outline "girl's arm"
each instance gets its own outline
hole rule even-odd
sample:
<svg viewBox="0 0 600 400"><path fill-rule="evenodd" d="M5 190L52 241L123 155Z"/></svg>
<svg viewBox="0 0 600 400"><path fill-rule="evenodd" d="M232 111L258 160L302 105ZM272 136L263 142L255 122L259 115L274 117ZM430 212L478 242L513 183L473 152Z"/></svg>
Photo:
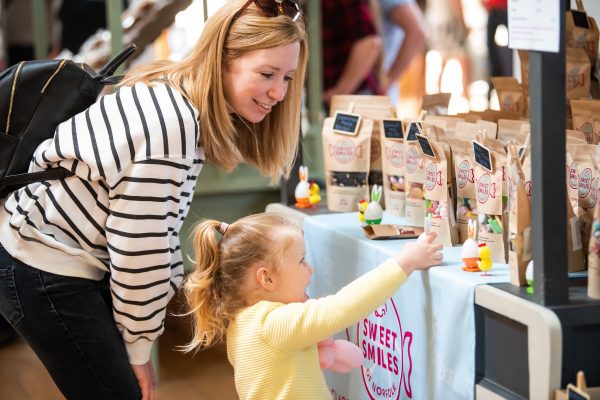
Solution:
<svg viewBox="0 0 600 400"><path fill-rule="evenodd" d="M277 306L270 310L266 316L263 327L263 334L276 346L292 350L299 349L312 345L330 336L355 323L372 312L396 292L399 287L406 279L407 275L395 260L390 258L375 269L363 275L350 283L335 294L317 299L311 299L303 303L293 303Z"/></svg>

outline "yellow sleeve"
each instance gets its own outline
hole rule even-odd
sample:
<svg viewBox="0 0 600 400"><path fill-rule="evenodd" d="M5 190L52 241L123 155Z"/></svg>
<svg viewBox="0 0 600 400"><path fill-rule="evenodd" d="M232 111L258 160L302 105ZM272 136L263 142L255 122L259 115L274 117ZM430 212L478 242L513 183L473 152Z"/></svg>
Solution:
<svg viewBox="0 0 600 400"><path fill-rule="evenodd" d="M303 303L292 303L272 308L265 316L263 328L263 334L274 346L281 347L291 350L297 350L314 344L357 322L372 312L394 294L407 277L405 273L395 260L390 258L373 270L359 277L333 295L317 299L311 299Z"/></svg>

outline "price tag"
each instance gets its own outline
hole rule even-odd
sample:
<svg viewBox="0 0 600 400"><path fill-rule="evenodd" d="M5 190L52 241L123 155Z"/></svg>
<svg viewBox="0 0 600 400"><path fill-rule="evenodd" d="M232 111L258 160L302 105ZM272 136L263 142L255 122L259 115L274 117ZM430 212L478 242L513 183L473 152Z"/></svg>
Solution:
<svg viewBox="0 0 600 400"><path fill-rule="evenodd" d="M354 136L358 133L359 125L360 127L361 116L357 114L348 113L344 113L337 111L334 117L333 131L337 133Z"/></svg>
<svg viewBox="0 0 600 400"><path fill-rule="evenodd" d="M476 141L473 141L473 148L474 152L475 160L479 165L490 172L493 172L492 169L493 164L492 163L491 153L489 149L483 145Z"/></svg>
<svg viewBox="0 0 600 400"><path fill-rule="evenodd" d="M402 121L397 119L391 120L382 120L383 126L384 134L386 138L395 139L401 139L405 136L403 134Z"/></svg>
<svg viewBox="0 0 600 400"><path fill-rule="evenodd" d="M420 122L411 122L409 126L409 131L406 140L409 141L416 141L417 139L416 134L421 134L422 128L422 123Z"/></svg>
<svg viewBox="0 0 600 400"><path fill-rule="evenodd" d="M575 26L586 29L590 29L590 28L586 12L577 10L571 10L571 12Z"/></svg>
<svg viewBox="0 0 600 400"><path fill-rule="evenodd" d="M436 158L436 155L432 146L427 137L422 135L416 135L416 136L421 148L424 155L431 158Z"/></svg>

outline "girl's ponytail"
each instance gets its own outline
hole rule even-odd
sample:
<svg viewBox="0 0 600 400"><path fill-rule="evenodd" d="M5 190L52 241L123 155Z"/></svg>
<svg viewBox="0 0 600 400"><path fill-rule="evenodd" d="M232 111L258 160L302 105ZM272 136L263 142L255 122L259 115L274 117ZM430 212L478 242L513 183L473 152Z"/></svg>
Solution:
<svg viewBox="0 0 600 400"><path fill-rule="evenodd" d="M222 287L220 269L220 252L219 243L216 236L222 226L221 222L214 220L203 220L193 231L196 266L193 272L189 274L184 285L184 289L190 313L193 317L193 333L191 342L182 349L187 352L209 346L214 342L219 340L225 335L226 325L222 315Z"/></svg>

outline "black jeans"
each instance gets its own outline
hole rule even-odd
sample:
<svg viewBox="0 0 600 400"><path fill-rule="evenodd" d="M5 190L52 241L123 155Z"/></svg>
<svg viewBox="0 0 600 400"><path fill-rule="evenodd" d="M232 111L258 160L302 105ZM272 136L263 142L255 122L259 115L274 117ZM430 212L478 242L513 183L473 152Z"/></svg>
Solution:
<svg viewBox="0 0 600 400"><path fill-rule="evenodd" d="M137 380L130 365L122 337L116 326L113 318L108 276L101 281L69 277L48 273L29 266L13 258L0 245L0 313L28 343L46 367L59 389L67 399L141 399L141 393Z"/></svg>

